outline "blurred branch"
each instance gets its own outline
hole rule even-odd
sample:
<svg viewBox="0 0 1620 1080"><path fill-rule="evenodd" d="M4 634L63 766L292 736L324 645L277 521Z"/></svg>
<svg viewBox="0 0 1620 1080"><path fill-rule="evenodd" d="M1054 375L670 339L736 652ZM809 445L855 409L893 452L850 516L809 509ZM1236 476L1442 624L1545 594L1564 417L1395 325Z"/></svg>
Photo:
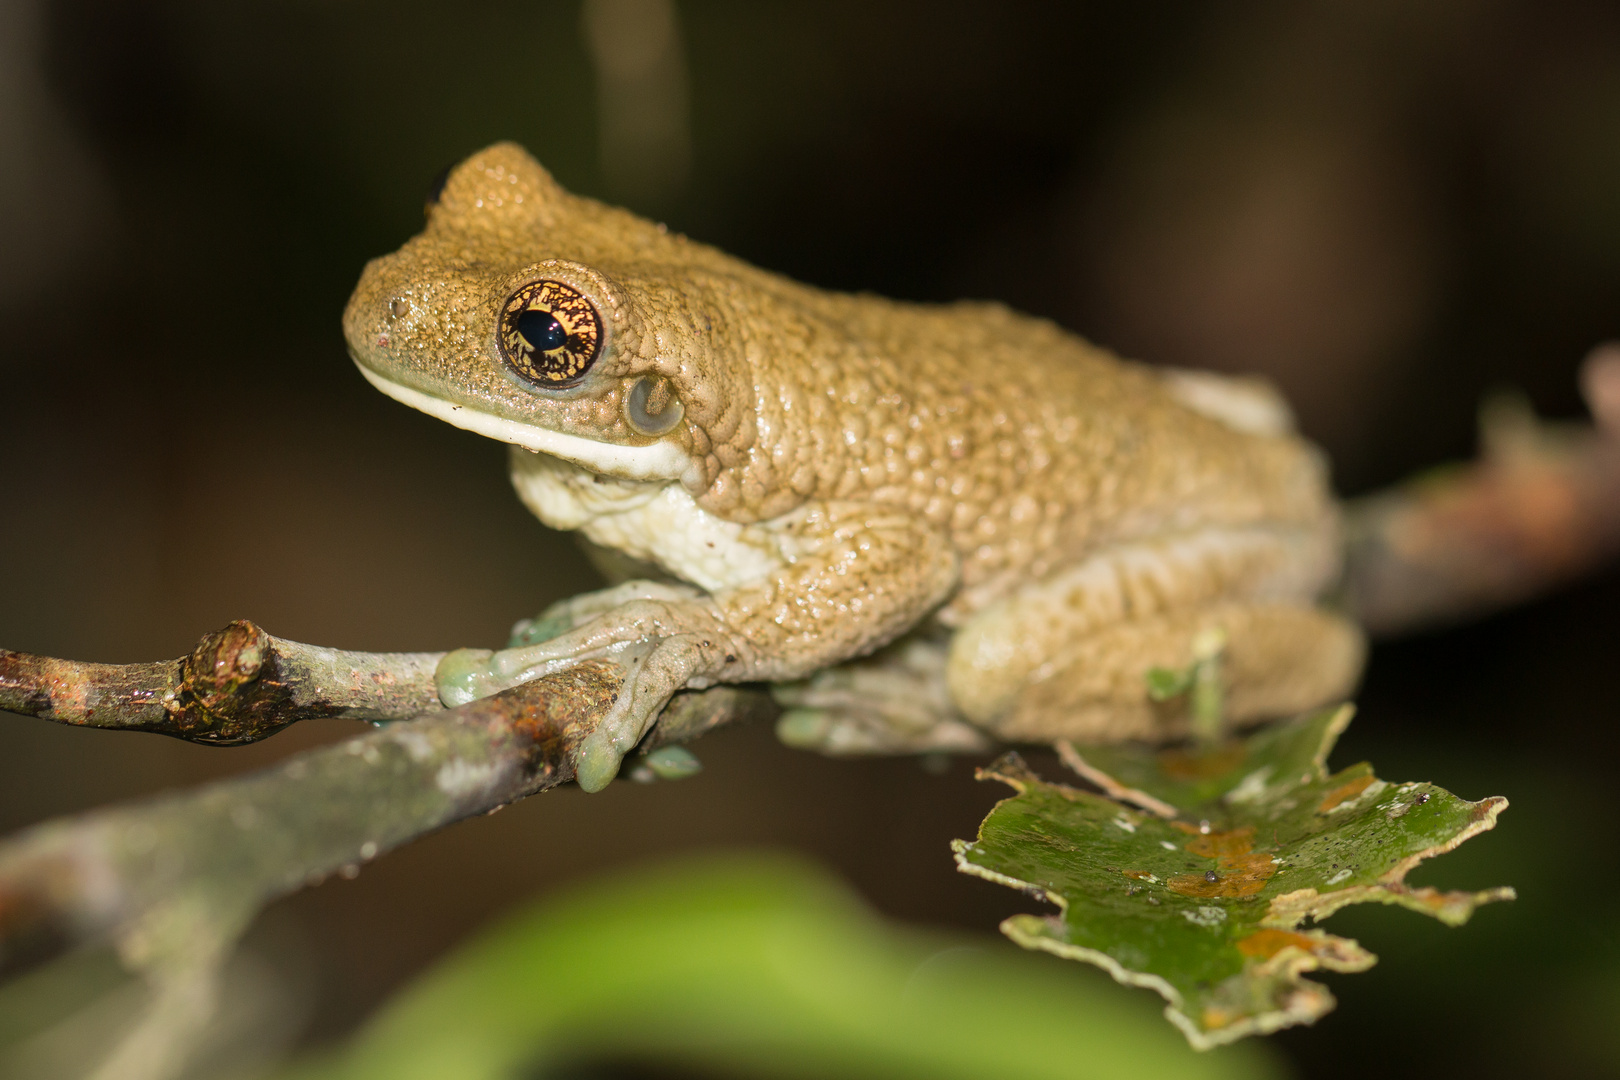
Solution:
<svg viewBox="0 0 1620 1080"><path fill-rule="evenodd" d="M128 967L142 974L155 992L148 1013L97 1074L122 1080L172 1074L211 1013L216 974L249 921L271 900L337 872L354 873L361 864L420 835L573 779L575 751L616 698L626 674L617 663L597 659L452 710L433 711L330 746L299 754L268 770L143 802L44 823L0 843L0 972L30 966L84 942L111 941ZM29 700L38 715L222 741L246 741L311 715L370 715L406 707L412 695L431 692L431 656L332 652L280 641L246 623L233 623L177 664L101 666L8 655L5 705L12 708L23 673L53 672L49 701ZM688 738L758 711L762 694L730 687L677 697L647 741L649 747ZM175 719L187 694L196 695L204 719L221 717L219 701L235 705L224 723L185 731ZM323 671L343 676L323 687L316 676ZM200 686L224 696L205 699Z"/></svg>
<svg viewBox="0 0 1620 1080"><path fill-rule="evenodd" d="M1345 602L1354 616L1373 634L1394 634L1482 615L1530 598L1590 571L1620 552L1620 343L1596 348L1582 367L1582 388L1597 422L1595 428L1572 428L1539 422L1521 400L1498 398L1482 410L1482 458L1477 462L1428 473L1391 490L1348 504Z"/></svg>

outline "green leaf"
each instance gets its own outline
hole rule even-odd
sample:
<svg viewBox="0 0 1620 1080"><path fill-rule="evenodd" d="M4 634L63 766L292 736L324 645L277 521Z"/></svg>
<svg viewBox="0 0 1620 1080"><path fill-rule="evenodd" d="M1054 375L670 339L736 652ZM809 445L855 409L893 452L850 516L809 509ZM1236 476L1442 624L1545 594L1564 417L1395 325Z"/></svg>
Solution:
<svg viewBox="0 0 1620 1080"><path fill-rule="evenodd" d="M1269 1080L1282 1072L1262 1047L1238 1047L1210 1057L1194 1054L1150 1012L1104 982L987 940L918 933L880 920L826 873L797 860L762 854L695 858L630 872L548 899L469 943L396 998L344 1050L304 1062L292 1075L302 1080L488 1080L578 1073L580 1065L606 1061L668 1064L678 1071L756 1076L1064 1080L1089 1077L1172 1076L1180 1080Z"/></svg>
<svg viewBox="0 0 1620 1080"><path fill-rule="evenodd" d="M1160 667L1152 667L1145 676L1149 695L1154 701L1163 702L1184 694L1192 687L1196 669L1193 665L1181 670L1176 670Z"/></svg>
<svg viewBox="0 0 1620 1080"><path fill-rule="evenodd" d="M1003 921L1002 931L1022 946L1100 965L1122 983L1153 988L1169 1002L1164 1013L1200 1049L1318 1019L1335 1004L1326 988L1301 976L1311 970L1360 971L1376 958L1353 941L1299 926L1356 902L1396 903L1458 926L1482 903L1514 897L1510 887L1467 893L1408 886L1403 879L1416 864L1490 828L1508 802L1500 796L1470 803L1428 783L1390 785L1363 762L1329 776L1325 758L1351 718L1347 706L1315 713L1215 747L1159 750L1139 747L1096 748L1083 757L1071 747L1059 746L1065 761L1107 793L1102 796L1040 779L1012 754L980 772L1018 791L991 810L974 842L954 842L959 870L1047 898L1062 910L1057 916L1018 915Z"/></svg>

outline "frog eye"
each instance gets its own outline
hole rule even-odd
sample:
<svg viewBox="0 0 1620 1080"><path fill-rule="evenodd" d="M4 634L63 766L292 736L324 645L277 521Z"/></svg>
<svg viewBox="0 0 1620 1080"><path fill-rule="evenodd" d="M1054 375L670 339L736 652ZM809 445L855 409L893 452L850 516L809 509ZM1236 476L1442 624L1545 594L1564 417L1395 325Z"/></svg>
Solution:
<svg viewBox="0 0 1620 1080"><path fill-rule="evenodd" d="M667 380L661 377L643 376L634 383L625 400L625 417L631 428L643 435L656 436L666 434L678 424L684 415L684 407Z"/></svg>
<svg viewBox="0 0 1620 1080"><path fill-rule="evenodd" d="M544 388L562 388L573 385L583 377L602 351L602 322L593 304L578 290L561 282L550 279L531 282L518 290L502 305L496 338L503 360L525 381Z"/></svg>

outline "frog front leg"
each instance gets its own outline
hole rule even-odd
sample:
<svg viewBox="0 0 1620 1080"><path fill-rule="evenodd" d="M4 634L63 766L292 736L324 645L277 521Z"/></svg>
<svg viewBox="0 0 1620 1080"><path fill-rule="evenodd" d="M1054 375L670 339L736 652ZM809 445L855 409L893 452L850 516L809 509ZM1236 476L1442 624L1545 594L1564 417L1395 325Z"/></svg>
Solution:
<svg viewBox="0 0 1620 1080"><path fill-rule="evenodd" d="M794 681L832 664L871 652L903 633L948 596L958 582L957 558L946 537L929 524L892 508L854 502L809 504L767 527L776 535L781 565L764 576L713 592L635 581L573 602L579 612L601 611L559 635L536 644L489 653L454 653L440 669L441 696L448 706L484 696L592 658L614 659L629 671L626 685L606 717L580 748L577 782L587 790L599 790L612 780L624 755L643 737L674 692L726 682Z"/></svg>

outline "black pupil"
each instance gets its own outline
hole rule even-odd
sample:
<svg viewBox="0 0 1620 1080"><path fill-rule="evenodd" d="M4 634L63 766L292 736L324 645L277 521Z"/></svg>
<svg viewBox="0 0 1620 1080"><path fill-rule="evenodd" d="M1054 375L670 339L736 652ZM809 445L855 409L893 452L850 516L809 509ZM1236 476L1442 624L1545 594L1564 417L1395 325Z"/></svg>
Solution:
<svg viewBox="0 0 1620 1080"><path fill-rule="evenodd" d="M517 331L530 345L536 352L545 352L559 348L567 341L567 331L552 313L539 310L530 310L524 312L517 320Z"/></svg>

